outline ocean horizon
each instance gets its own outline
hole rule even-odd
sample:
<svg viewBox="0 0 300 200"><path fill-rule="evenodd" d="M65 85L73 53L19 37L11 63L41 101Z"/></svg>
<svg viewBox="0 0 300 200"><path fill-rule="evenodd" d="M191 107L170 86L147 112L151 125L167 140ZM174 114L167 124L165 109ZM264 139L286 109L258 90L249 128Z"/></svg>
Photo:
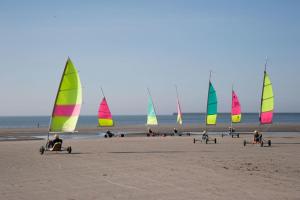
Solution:
<svg viewBox="0 0 300 200"><path fill-rule="evenodd" d="M50 116L0 116L0 128L25 128L48 127L50 120ZM145 115L116 115L112 117L116 125L146 125L147 116ZM273 123L300 123L300 113L274 113ZM205 113L183 113L183 124L205 124ZM96 115L83 115L79 117L77 127L80 128L97 127L98 123L98 119ZM177 116L176 113L168 115L157 115L158 123L164 125L169 125L176 124L176 120ZM258 113L243 113L241 124L252 124L259 123ZM230 113L218 113L217 123L226 123L230 124Z"/></svg>

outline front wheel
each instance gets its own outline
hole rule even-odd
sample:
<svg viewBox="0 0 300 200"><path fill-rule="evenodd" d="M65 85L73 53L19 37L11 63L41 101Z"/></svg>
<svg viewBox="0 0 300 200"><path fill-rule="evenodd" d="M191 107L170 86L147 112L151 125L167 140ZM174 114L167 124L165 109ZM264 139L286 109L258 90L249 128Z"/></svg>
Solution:
<svg viewBox="0 0 300 200"><path fill-rule="evenodd" d="M43 146L41 146L39 151L41 155L43 155L45 151L45 147Z"/></svg>
<svg viewBox="0 0 300 200"><path fill-rule="evenodd" d="M70 146L67 147L67 152L70 154L72 151L72 147Z"/></svg>
<svg viewBox="0 0 300 200"><path fill-rule="evenodd" d="M268 146L271 146L271 140L268 140Z"/></svg>

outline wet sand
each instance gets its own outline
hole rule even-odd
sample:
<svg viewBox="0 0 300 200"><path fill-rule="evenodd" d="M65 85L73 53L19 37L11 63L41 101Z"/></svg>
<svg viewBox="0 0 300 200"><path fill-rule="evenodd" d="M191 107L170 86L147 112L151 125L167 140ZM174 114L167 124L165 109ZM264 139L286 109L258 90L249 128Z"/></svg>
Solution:
<svg viewBox="0 0 300 200"><path fill-rule="evenodd" d="M185 199L191 200L198 199L299 199L300 195L300 137L271 137L273 147L260 147L256 145L242 145L244 139L253 139L249 136L243 134L241 138L218 137L218 144L204 144L200 142L193 144L192 137L132 137L86 140L65 140L65 145L71 145L73 149L73 154L57 153L47 153L41 156L37 150L46 141L13 141L0 143L0 199L71 199L126 199L130 200Z"/></svg>

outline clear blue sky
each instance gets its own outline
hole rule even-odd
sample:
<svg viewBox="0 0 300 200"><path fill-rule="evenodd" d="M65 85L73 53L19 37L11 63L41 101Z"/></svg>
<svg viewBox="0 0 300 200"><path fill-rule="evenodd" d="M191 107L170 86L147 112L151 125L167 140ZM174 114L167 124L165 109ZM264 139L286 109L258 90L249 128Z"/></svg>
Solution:
<svg viewBox="0 0 300 200"><path fill-rule="evenodd" d="M64 65L68 55L79 70L84 92L84 102L81 114L96 115L101 95L100 86L103 87L113 114L146 114L147 104L147 86L151 90L158 114L169 114L176 111L176 96L174 84L178 85L183 112L205 112L209 70L213 70L213 83L217 91L220 112L230 111L231 87L232 83L240 99L243 111L257 112L259 108L265 56L269 57L268 69L274 87L276 112L299 112L300 87L300 1L281 0L225 1L160 0L144 1L78 1L72 0L28 1L0 0L0 89L1 93L0 106L0 115L50 115Z"/></svg>

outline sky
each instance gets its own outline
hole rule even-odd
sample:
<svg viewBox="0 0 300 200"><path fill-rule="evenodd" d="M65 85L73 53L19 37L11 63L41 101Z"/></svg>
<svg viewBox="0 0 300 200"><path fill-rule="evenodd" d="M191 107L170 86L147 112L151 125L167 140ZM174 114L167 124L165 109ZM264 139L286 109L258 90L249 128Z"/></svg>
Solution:
<svg viewBox="0 0 300 200"><path fill-rule="evenodd" d="M177 85L183 112L205 112L208 86L209 72L212 69L212 82L217 92L218 100L218 111L229 112L231 108L231 90L232 84L238 96L244 112L259 112L264 65L268 55L267 69L272 81L275 98L275 112L299 112L300 87L300 0L238 0L212 0L208 1L196 0L156 0L116 1L36 0L19 1L11 0L0 0L0 116L50 115L52 110L60 79L66 61L69 56L79 71L83 89L83 102L81 115L96 115L102 95L99 87L103 88L113 115L136 114L147 114L147 87L150 88L154 103L158 114L170 114L176 111L176 93L174 85Z"/></svg>

